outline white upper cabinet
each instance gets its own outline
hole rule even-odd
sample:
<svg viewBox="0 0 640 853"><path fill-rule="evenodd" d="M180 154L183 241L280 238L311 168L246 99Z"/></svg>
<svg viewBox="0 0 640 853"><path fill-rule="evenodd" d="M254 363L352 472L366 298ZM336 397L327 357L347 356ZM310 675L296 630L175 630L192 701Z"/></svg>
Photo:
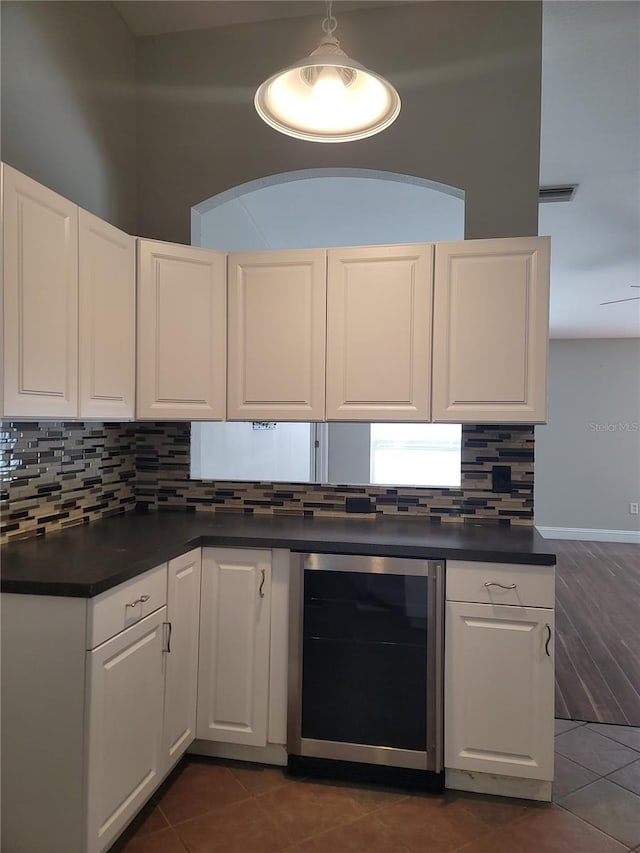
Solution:
<svg viewBox="0 0 640 853"><path fill-rule="evenodd" d="M226 372L226 253L147 240L138 240L138 287L137 418L144 419L220 420L225 418Z"/></svg>
<svg viewBox="0 0 640 853"><path fill-rule="evenodd" d="M135 381L135 239L84 210L79 210L79 217L79 413L80 417L94 417L130 419L134 417Z"/></svg>
<svg viewBox="0 0 640 853"><path fill-rule="evenodd" d="M434 324L432 419L437 422L544 422L546 418L546 386L549 294L549 239L532 237L443 243L436 246Z"/></svg>
<svg viewBox="0 0 640 853"><path fill-rule="evenodd" d="M330 249L328 253L326 420L405 421L427 421L430 417L430 373L433 246L427 244L401 245Z"/></svg>
<svg viewBox="0 0 640 853"><path fill-rule="evenodd" d="M325 418L325 405L326 254L324 250L294 250L230 254L229 259L229 332L227 420L317 421Z"/></svg>
<svg viewBox="0 0 640 853"><path fill-rule="evenodd" d="M3 193L4 291L4 417L76 417L78 412L78 207L64 198L4 164L2 168Z"/></svg>

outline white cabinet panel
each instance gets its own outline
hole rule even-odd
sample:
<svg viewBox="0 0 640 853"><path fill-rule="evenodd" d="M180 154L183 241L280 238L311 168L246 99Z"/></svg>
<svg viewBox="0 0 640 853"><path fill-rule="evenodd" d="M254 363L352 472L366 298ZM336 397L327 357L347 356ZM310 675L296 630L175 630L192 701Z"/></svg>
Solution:
<svg viewBox="0 0 640 853"><path fill-rule="evenodd" d="M492 604L553 608L555 600L555 570L553 565L532 565L451 560L447 560L446 573L446 597L448 601L463 601Z"/></svg>
<svg viewBox="0 0 640 853"><path fill-rule="evenodd" d="M433 246L424 244L330 249L328 253L327 330L327 420L427 421L430 416L430 381L432 268Z"/></svg>
<svg viewBox="0 0 640 853"><path fill-rule="evenodd" d="M322 420L324 416L326 294L324 250L237 253L229 255L229 348L227 417L231 420Z"/></svg>
<svg viewBox="0 0 640 853"><path fill-rule="evenodd" d="M3 164L4 316L4 416L9 417L76 417L78 394L77 368L78 362L78 207L67 200L8 166Z"/></svg>
<svg viewBox="0 0 640 853"><path fill-rule="evenodd" d="M166 607L162 607L135 625L98 647L87 655L87 699L88 703L87 734L87 853L102 853L130 820L156 787L162 776L162 712L164 677L163 666L163 623L166 619Z"/></svg>
<svg viewBox="0 0 640 853"><path fill-rule="evenodd" d="M203 550L197 735L201 739L265 747L267 740L269 670L269 642L271 591L271 552L248 549L205 549Z"/></svg>
<svg viewBox="0 0 640 853"><path fill-rule="evenodd" d="M543 422L546 418L546 386L549 286L549 239L532 237L443 243L436 246L435 279L432 416L434 421L455 422Z"/></svg>
<svg viewBox="0 0 640 853"><path fill-rule="evenodd" d="M226 374L226 253L145 240L138 242L138 368L137 413L138 418L219 420L225 417Z"/></svg>
<svg viewBox="0 0 640 853"><path fill-rule="evenodd" d="M201 564L201 549L195 549L173 560L168 563L168 575L167 616L169 627L168 641L165 647L165 691L163 748L166 771L173 766L195 738L196 722Z"/></svg>
<svg viewBox="0 0 640 853"><path fill-rule="evenodd" d="M553 656L553 611L549 609L470 603L446 602L445 673L445 766L449 768L498 774L523 778L553 780L554 673Z"/></svg>
<svg viewBox="0 0 640 853"><path fill-rule="evenodd" d="M80 391L79 416L129 419L134 417L135 381L135 239L85 211L79 210L79 326L80 334L79 385Z"/></svg>

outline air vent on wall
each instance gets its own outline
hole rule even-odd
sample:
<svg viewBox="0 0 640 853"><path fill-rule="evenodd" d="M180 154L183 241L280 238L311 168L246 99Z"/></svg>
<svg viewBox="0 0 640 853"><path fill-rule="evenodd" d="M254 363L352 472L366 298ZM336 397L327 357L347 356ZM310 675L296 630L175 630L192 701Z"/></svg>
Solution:
<svg viewBox="0 0 640 853"><path fill-rule="evenodd" d="M575 195L578 185L555 185L551 186L545 186L539 187L539 202L557 202L572 201Z"/></svg>

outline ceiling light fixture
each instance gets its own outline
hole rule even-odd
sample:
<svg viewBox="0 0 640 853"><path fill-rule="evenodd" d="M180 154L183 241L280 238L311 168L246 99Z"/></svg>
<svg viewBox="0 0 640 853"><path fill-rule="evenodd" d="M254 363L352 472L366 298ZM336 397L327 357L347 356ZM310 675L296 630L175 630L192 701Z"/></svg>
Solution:
<svg viewBox="0 0 640 853"><path fill-rule="evenodd" d="M332 1L328 1L322 28L325 35L311 55L270 77L257 90L254 100L255 108L262 119L277 131L302 140L322 142L344 142L362 139L382 131L395 120L400 110L400 98L394 87L381 76L367 69L346 55L333 34L337 27L337 20L332 14Z"/></svg>

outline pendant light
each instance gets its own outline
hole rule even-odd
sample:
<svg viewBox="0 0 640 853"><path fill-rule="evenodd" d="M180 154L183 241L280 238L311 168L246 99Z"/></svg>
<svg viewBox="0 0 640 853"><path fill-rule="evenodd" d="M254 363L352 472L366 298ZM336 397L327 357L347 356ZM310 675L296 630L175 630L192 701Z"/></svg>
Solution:
<svg viewBox="0 0 640 853"><path fill-rule="evenodd" d="M256 91L254 102L257 112L264 121L278 131L298 139L321 142L343 142L362 139L382 131L395 120L400 110L400 98L394 87L381 76L367 69L344 53L334 35L338 22L331 12L332 4L329 0L322 26L324 36L312 54L270 77Z"/></svg>

